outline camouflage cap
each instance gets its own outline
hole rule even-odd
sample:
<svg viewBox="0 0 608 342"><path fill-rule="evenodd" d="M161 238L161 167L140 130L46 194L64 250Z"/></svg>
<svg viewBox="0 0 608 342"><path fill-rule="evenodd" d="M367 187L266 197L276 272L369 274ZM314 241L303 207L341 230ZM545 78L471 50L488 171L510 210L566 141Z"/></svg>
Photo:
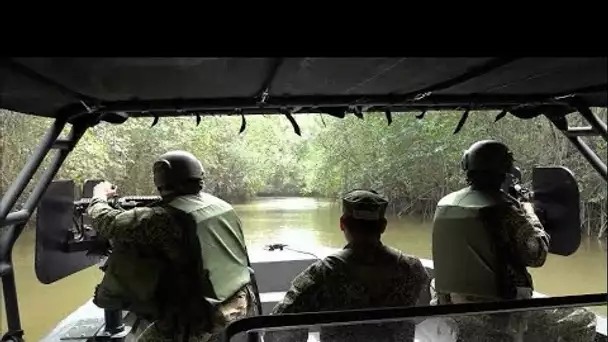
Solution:
<svg viewBox="0 0 608 342"><path fill-rule="evenodd" d="M359 220L376 221L384 218L388 202L388 201L376 192L372 190L355 189L345 194L342 200L343 207L342 209L343 215Z"/></svg>

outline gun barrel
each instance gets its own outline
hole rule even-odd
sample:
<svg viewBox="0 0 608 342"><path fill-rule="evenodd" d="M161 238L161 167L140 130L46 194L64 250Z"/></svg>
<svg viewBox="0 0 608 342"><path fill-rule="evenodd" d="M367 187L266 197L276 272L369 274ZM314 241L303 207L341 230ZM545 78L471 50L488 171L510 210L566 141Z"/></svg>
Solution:
<svg viewBox="0 0 608 342"><path fill-rule="evenodd" d="M159 196L125 196L115 200L118 204L133 203L150 203L157 202L163 199ZM91 202L93 198L82 198L79 200L74 202L75 207L79 208L80 207L84 207L88 206Z"/></svg>
<svg viewBox="0 0 608 342"><path fill-rule="evenodd" d="M144 202L151 202L160 201L162 198L159 196L128 196L124 197L120 197L119 202L129 201Z"/></svg>

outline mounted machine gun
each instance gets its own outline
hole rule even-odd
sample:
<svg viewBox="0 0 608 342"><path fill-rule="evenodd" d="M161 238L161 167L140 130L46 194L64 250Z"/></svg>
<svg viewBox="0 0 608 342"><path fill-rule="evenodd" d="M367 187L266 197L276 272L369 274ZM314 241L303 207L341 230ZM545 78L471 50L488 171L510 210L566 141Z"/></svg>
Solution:
<svg viewBox="0 0 608 342"><path fill-rule="evenodd" d="M111 255L111 242L96 234L90 223L90 219L86 214L86 210L90 204L94 186L101 180L85 180L82 190L83 197L77 200L75 198L78 193L75 183L70 180L59 180L51 183L42 197L38 207L37 224L37 253L39 257L36 267L37 276L42 283L48 284L95 264L99 264L102 271L107 256ZM105 310L105 323L102 328L96 325L88 325L86 329L65 335L68 339L75 335L82 336L95 340L118 340L122 341L129 331L129 327L125 326L122 322L124 315L121 311ZM125 210L152 204L161 200L160 196L127 196L110 198L108 202L113 208Z"/></svg>
<svg viewBox="0 0 608 342"><path fill-rule="evenodd" d="M38 260L36 264L37 275L40 281L47 284L54 282L87 267L97 264L105 271L105 263L112 252L112 242L97 234L86 212L92 200L93 188L103 180L86 180L82 188L82 197L76 200L76 196L79 192L74 182L70 180L59 180L51 182L43 196L38 207L37 224L37 246ZM105 323L102 331L100 326L90 325L85 329L74 333L69 333L64 337L68 339L84 336L95 341L116 340L122 341L131 328L123 324L124 313L112 310L105 310ZM162 201L162 196L127 196L121 197L115 196L108 199L108 204L112 207L119 210L128 210L140 207L152 206ZM253 288L257 299L257 308L261 313L261 304L256 276L249 262Z"/></svg>
<svg viewBox="0 0 608 342"><path fill-rule="evenodd" d="M86 180L82 191L83 197L73 202L73 228L69 230L69 235L65 247L65 252L70 252L87 251L92 254L104 255L108 255L110 246L108 241L97 235L90 223L90 218L86 215L86 211L92 201L93 187L103 180ZM108 199L108 204L115 209L126 210L132 209L138 207L143 207L155 204L163 199L159 196L127 196L121 197L115 196ZM62 193L69 192L68 187L73 189L74 185L72 182L56 181L49 186L48 196L45 194L39 207L44 211L47 201L54 201L53 197L57 193ZM50 214L48 221L44 221L39 224L46 225L52 224L52 222L63 222L63 218L55 217L51 215L65 215L66 212L55 211ZM41 228L41 231L54 230L45 226Z"/></svg>

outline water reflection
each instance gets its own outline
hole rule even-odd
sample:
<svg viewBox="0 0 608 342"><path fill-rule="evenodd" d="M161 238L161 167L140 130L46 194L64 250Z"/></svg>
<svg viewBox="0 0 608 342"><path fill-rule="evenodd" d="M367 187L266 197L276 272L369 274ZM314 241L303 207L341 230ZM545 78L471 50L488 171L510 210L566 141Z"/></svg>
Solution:
<svg viewBox="0 0 608 342"><path fill-rule="evenodd" d="M345 244L338 225L339 215L339 208L334 201L309 198L274 198L272 199L259 199L249 204L243 205L235 205L235 209L243 221L245 234L248 242L249 249L254 250L269 244L280 243L287 244L295 248L306 250L311 250L318 246L339 248Z"/></svg>
<svg viewBox="0 0 608 342"><path fill-rule="evenodd" d="M324 207L335 205L335 202L323 199L305 198L281 197L275 197L277 198L261 199L257 199L245 205L238 206L241 210L262 212L277 211L287 212L310 211Z"/></svg>

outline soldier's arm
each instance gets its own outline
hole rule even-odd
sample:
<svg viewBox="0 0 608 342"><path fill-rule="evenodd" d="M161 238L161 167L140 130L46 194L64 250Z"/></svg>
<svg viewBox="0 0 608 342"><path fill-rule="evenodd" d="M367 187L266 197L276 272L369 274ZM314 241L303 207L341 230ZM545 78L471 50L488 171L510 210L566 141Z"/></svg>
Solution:
<svg viewBox="0 0 608 342"><path fill-rule="evenodd" d="M104 198L93 198L86 212L90 217L92 221L93 227L100 235L108 239L125 242L145 241L149 244L162 243L162 240L168 232L167 227L171 226L168 215L159 215L154 208L141 207L125 211L112 208Z"/></svg>
<svg viewBox="0 0 608 342"><path fill-rule="evenodd" d="M402 258L398 264L396 271L399 275L398 288L395 289L399 299L397 304L400 306L425 306L430 304L430 277L419 258L402 254Z"/></svg>
<svg viewBox="0 0 608 342"><path fill-rule="evenodd" d="M431 278L419 259L417 259L412 270L412 290L416 300L415 303L416 306L426 306L430 304L430 286Z"/></svg>
<svg viewBox="0 0 608 342"><path fill-rule="evenodd" d="M273 310L273 314L306 312L317 311L319 308L316 298L323 282L323 263L320 261L313 264L293 279L291 287L290 287L282 301L277 304Z"/></svg>
<svg viewBox="0 0 608 342"><path fill-rule="evenodd" d="M540 267L545 263L549 248L549 236L545 231L532 206L529 202L519 206L510 206L505 212L504 224L511 240L514 241L514 249L525 265L529 267Z"/></svg>
<svg viewBox="0 0 608 342"><path fill-rule="evenodd" d="M322 262L317 262L309 267L301 273L292 281L292 285L283 299L275 307L272 312L273 315L288 313L293 313L317 311L317 305L316 295L322 280ZM289 329L281 331L282 330L269 331L264 334L264 340L267 342L306 342L308 339L308 329Z"/></svg>

